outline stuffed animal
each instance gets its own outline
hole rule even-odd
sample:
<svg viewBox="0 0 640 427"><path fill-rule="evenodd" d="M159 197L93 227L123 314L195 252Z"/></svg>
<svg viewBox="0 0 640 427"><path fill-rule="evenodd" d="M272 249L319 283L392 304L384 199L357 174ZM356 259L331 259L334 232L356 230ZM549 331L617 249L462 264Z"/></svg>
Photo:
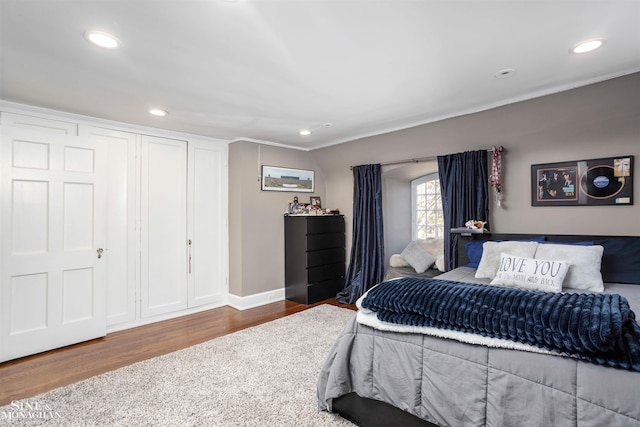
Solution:
<svg viewBox="0 0 640 427"><path fill-rule="evenodd" d="M469 220L469 221L466 222L465 225L468 229L483 229L484 231L484 227L486 223L486 221Z"/></svg>

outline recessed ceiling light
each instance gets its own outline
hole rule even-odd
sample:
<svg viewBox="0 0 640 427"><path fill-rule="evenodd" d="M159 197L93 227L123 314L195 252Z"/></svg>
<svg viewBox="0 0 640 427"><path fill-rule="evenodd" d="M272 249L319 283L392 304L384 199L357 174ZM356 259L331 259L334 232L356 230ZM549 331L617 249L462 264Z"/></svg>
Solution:
<svg viewBox="0 0 640 427"><path fill-rule="evenodd" d="M119 47L120 43L118 39L111 35L103 32L95 31L88 31L84 33L85 39L89 42L97 46L109 49L115 49Z"/></svg>
<svg viewBox="0 0 640 427"><path fill-rule="evenodd" d="M304 130L300 130L299 133L300 135L305 136L312 134L312 132L311 131L307 129L302 129Z"/></svg>
<svg viewBox="0 0 640 427"><path fill-rule="evenodd" d="M494 77L500 79L510 77L515 73L515 69L514 69L508 68L510 69L505 69L501 70L494 74Z"/></svg>
<svg viewBox="0 0 640 427"><path fill-rule="evenodd" d="M150 109L149 112L150 114L161 117L165 116L169 113L167 111L160 109Z"/></svg>
<svg viewBox="0 0 640 427"><path fill-rule="evenodd" d="M577 54L590 52L602 46L606 42L602 39L594 39L592 40L588 40L580 43L570 49L570 53L575 53Z"/></svg>

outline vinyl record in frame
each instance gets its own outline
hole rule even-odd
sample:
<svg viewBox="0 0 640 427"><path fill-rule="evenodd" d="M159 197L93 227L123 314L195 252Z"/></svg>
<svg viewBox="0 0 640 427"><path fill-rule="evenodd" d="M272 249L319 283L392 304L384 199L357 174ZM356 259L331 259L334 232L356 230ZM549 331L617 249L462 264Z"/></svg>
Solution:
<svg viewBox="0 0 640 427"><path fill-rule="evenodd" d="M633 156L620 156L615 157L566 162L532 165L532 206L538 206L606 205L633 205Z"/></svg>

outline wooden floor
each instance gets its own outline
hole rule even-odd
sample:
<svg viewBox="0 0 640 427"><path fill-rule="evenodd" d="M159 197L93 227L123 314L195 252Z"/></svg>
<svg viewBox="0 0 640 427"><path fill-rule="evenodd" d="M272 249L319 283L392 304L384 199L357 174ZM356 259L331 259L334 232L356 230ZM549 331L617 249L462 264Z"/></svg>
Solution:
<svg viewBox="0 0 640 427"><path fill-rule="evenodd" d="M191 315L112 333L102 338L6 362L0 364L0 406L6 405L15 400L26 398L134 363L204 342L243 329L283 317L325 303L356 310L354 305L341 305L334 299L308 306L289 301L282 301L242 311L226 306Z"/></svg>

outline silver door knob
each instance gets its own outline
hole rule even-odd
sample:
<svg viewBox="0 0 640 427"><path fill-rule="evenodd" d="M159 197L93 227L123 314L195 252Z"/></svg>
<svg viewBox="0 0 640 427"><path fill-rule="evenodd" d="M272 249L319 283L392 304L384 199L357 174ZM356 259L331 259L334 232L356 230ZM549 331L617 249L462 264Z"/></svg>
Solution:
<svg viewBox="0 0 640 427"><path fill-rule="evenodd" d="M97 251L98 256L97 257L99 260L102 256L103 250L103 248L98 248Z"/></svg>

